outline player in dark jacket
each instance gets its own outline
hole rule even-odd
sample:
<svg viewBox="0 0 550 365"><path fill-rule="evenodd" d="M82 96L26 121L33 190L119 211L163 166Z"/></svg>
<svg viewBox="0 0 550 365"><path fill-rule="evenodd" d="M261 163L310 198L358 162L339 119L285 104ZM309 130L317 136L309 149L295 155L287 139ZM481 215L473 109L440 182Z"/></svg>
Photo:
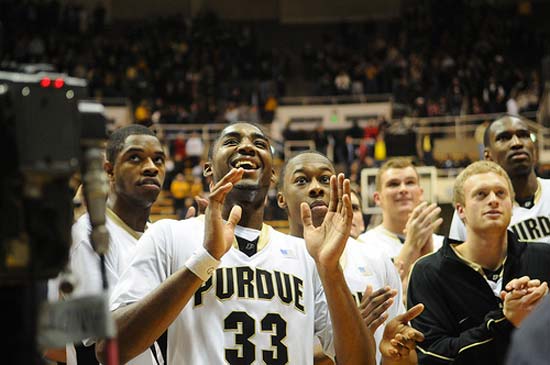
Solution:
<svg viewBox="0 0 550 365"><path fill-rule="evenodd" d="M462 243L447 240L439 251L418 261L412 271L409 284L408 306L424 303L425 311L413 321L413 327L425 334L425 341L418 347L419 363L424 365L435 364L502 364L509 344L511 333L536 306L547 292L548 288L546 281L550 280L550 247L546 244L518 242L513 233L507 230L512 211L513 191L509 178L501 167L492 162L480 161L471 165L462 172L455 184L453 199L457 210L467 229L466 241Z"/></svg>

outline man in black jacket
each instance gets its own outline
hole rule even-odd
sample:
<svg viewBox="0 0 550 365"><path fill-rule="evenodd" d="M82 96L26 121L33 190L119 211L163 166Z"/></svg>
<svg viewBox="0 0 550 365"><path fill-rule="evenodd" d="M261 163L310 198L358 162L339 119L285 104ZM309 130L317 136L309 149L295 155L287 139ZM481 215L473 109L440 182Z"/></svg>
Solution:
<svg viewBox="0 0 550 365"><path fill-rule="evenodd" d="M425 334L425 341L418 347L419 363L424 365L435 364L502 364L510 341L510 334L539 303L548 290L546 281L550 280L550 248L547 244L535 243L520 243L507 228L511 217L514 194L511 182L505 171L494 162L480 161L471 165L460 174L455 183L453 200L458 213L466 228L466 241L462 243L446 240L440 250L419 260L412 270L408 290L408 307L422 302L425 306L424 312L412 322L413 327Z"/></svg>

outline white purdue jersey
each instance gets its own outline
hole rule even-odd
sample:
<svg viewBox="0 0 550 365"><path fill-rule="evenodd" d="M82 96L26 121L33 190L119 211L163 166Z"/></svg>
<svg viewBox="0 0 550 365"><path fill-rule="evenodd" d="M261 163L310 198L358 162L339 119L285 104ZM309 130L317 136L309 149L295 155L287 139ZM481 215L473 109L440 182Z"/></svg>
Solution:
<svg viewBox="0 0 550 365"><path fill-rule="evenodd" d="M72 228L72 242L69 265L77 284L72 296L94 295L102 291L102 282L100 268L100 258L91 245L89 237L91 226L87 212L76 221ZM141 233L134 231L129 227L112 211L108 209L106 219L106 227L110 236L109 250L105 257L106 275L110 289L116 285L122 273L129 263L135 252ZM151 350L147 350L126 364L135 365L156 365L157 363ZM87 340L83 342L87 345L92 345L93 340ZM68 365L76 364L71 360ZM157 346L157 354L160 350ZM74 350L68 348L68 352Z"/></svg>
<svg viewBox="0 0 550 365"><path fill-rule="evenodd" d="M329 357L334 357L331 322L324 293L313 259L309 256L303 240L280 233L264 224L259 239L257 253L250 258L234 246L222 257L220 265L212 277L201 286L168 329L168 348L167 363L172 365L187 364L289 364L304 365L313 363L313 343L315 334L320 340ZM122 277L112 296L113 309L140 300L185 264L194 251L203 244L204 228L203 216L180 221L162 220L152 225L141 238L136 256Z"/></svg>
<svg viewBox="0 0 550 365"><path fill-rule="evenodd" d="M550 179L545 179L537 178L539 185L534 200L534 205L530 208L525 208L520 206L514 202L511 221L509 227L521 241L532 241L550 243ZM466 237L466 229L455 209L449 233L449 238L461 241L464 241Z"/></svg>
<svg viewBox="0 0 550 365"><path fill-rule="evenodd" d="M399 237L386 229L381 225L379 225L374 228L367 231L359 236L358 240L366 245L370 248L376 249L393 259L399 255L403 244ZM444 237L436 234L432 234L433 242L433 252L437 251L443 244Z"/></svg>
<svg viewBox="0 0 550 365"><path fill-rule="evenodd" d="M376 250L370 250L368 245L362 243L350 238L347 243L345 250L342 256L341 262L344 272L345 279L357 305L359 305L366 289L367 285L372 285L373 292L387 285L398 292L391 307L387 310L388 314L388 320L394 318L395 316L404 312L401 281L398 272L389 257ZM381 341L385 325L384 323L376 331L374 335L376 342L376 355L377 363L381 363L381 355L378 347Z"/></svg>

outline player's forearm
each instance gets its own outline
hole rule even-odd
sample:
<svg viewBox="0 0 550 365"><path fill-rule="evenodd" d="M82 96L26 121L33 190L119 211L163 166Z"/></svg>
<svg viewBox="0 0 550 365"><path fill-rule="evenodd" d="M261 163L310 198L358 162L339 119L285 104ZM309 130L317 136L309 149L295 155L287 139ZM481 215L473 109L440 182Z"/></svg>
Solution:
<svg viewBox="0 0 550 365"><path fill-rule="evenodd" d="M375 364L375 341L373 336L367 328L362 319L355 303L344 279L343 273L340 267L333 269L329 269L323 268L318 266L319 274L324 288L333 328L336 358L338 363L343 364Z"/></svg>
<svg viewBox="0 0 550 365"><path fill-rule="evenodd" d="M156 289L140 301L119 309L113 313L117 324L120 362L125 363L146 350L169 326L177 317L194 294L202 284L202 280L189 270L184 267L171 276ZM105 341L100 341L96 347L96 356L101 363L105 360Z"/></svg>
<svg viewBox="0 0 550 365"><path fill-rule="evenodd" d="M419 253L406 247L403 247L400 252L398 256L396 256L393 260L396 267L397 268L402 282L408 281L408 277L410 273L411 268L415 261L420 257Z"/></svg>

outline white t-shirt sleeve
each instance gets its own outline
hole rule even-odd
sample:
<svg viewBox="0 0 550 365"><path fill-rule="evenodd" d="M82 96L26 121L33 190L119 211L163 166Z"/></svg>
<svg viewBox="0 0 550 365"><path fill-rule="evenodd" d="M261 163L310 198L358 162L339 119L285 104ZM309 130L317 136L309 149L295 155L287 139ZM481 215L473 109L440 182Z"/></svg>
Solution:
<svg viewBox="0 0 550 365"><path fill-rule="evenodd" d="M453 216L449 232L449 238L460 241L465 241L466 237L466 232L465 227L462 221L455 210L453 214Z"/></svg>
<svg viewBox="0 0 550 365"><path fill-rule="evenodd" d="M315 307L314 330L315 335L319 340L326 355L334 360L335 354L332 324L324 290L321 284L321 281L316 271L315 273L314 281L315 283Z"/></svg>
<svg viewBox="0 0 550 365"><path fill-rule="evenodd" d="M171 260L172 254L171 250L172 236L171 232L170 221L160 221L152 225L148 229L139 240L137 250L130 264L123 272L118 283L115 287L111 295L111 311L118 308L140 300L157 287L171 274Z"/></svg>

